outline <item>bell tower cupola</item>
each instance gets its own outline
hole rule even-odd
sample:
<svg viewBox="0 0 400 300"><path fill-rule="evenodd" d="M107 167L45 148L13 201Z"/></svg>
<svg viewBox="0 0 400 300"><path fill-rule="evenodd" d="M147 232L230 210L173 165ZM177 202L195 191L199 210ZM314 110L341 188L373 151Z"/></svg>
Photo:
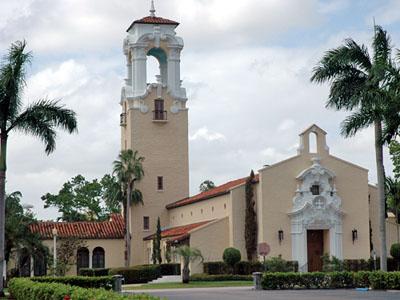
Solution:
<svg viewBox="0 0 400 300"><path fill-rule="evenodd" d="M159 86L164 87L174 100L182 102L186 102L186 90L181 86L180 69L180 60L181 52L184 46L183 39L177 36L175 30L179 24L178 22L156 16L156 11L154 5L154 1L151 1L150 15L135 21L131 24L127 30L128 36L124 39L123 48L127 63L127 74L123 91L123 97L130 99L142 99L147 96L151 89ZM159 67L159 73L156 77L156 82L150 82L151 78L147 78L146 66L148 56L153 56L158 61Z"/></svg>

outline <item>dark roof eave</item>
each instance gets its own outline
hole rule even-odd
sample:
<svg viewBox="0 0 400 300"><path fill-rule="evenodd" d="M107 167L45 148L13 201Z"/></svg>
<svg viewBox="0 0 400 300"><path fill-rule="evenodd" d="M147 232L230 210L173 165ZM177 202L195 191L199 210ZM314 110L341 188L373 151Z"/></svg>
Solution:
<svg viewBox="0 0 400 300"><path fill-rule="evenodd" d="M157 23L153 23L137 20L135 21L130 25L126 31L127 32L128 32L133 28L135 24L146 24L163 25L170 25L175 27L175 28L181 24L177 22L171 23L173 22Z"/></svg>

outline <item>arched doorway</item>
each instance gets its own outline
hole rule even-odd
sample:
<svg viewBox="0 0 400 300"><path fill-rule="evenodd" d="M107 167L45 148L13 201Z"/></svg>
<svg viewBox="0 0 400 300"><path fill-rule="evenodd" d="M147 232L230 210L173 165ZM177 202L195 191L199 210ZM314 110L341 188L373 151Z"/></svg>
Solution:
<svg viewBox="0 0 400 300"><path fill-rule="evenodd" d="M105 268L105 252L103 248L101 247L97 247L93 250L92 263L92 267L95 268Z"/></svg>
<svg viewBox="0 0 400 300"><path fill-rule="evenodd" d="M87 248L83 247L77 250L77 274L79 274L79 270L83 268L89 268L89 251Z"/></svg>
<svg viewBox="0 0 400 300"><path fill-rule="evenodd" d="M20 250L18 266L19 272L19 276L24 277L30 277L31 273L31 257L29 251L25 248L24 248Z"/></svg>

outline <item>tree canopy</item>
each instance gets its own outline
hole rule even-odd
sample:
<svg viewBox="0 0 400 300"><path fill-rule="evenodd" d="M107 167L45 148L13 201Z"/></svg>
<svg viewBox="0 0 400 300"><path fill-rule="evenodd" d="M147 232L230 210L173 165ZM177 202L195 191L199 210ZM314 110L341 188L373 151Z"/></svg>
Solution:
<svg viewBox="0 0 400 300"><path fill-rule="evenodd" d="M119 189L119 185L116 178L106 173L101 180L95 179L91 181L86 180L84 176L78 175L66 182L57 194L53 194L47 193L40 198L44 201L44 208L56 207L61 214L60 219L64 221L100 221L108 219L110 214L120 212L120 206L119 199L113 196L114 192L112 191Z"/></svg>
<svg viewBox="0 0 400 300"><path fill-rule="evenodd" d="M209 180L206 180L202 182L199 187L200 192L204 192L209 190L216 187L215 186L215 185L213 181Z"/></svg>
<svg viewBox="0 0 400 300"><path fill-rule="evenodd" d="M23 248L31 254L33 255L39 251L42 251L44 248L38 235L33 233L29 229L30 225L36 222L36 220L32 212L24 208L21 202L22 196L21 192L17 191L6 196L6 207L5 230L5 260L9 261L12 249L18 251Z"/></svg>

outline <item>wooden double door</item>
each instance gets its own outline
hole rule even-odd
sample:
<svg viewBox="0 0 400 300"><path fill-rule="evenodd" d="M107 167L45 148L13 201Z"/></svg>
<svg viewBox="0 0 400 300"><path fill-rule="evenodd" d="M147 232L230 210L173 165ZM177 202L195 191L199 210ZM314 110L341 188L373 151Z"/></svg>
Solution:
<svg viewBox="0 0 400 300"><path fill-rule="evenodd" d="M322 259L324 246L323 241L324 239L323 230L307 230L307 245L308 267L308 271L311 272L322 271Z"/></svg>

